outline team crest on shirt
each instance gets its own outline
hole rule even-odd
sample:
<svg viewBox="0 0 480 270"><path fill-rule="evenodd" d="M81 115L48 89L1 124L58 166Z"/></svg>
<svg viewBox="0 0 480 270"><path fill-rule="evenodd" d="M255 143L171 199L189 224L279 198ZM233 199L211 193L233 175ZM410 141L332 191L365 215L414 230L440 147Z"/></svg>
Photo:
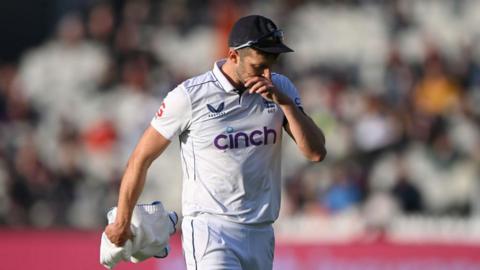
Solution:
<svg viewBox="0 0 480 270"><path fill-rule="evenodd" d="M223 111L225 106L224 102L222 102L216 106L214 106L211 104L207 104L207 107L210 112L208 115L209 118L211 118L224 115L226 113Z"/></svg>
<svg viewBox="0 0 480 270"><path fill-rule="evenodd" d="M274 102L264 99L263 98L263 102L264 108L266 108L268 113L274 113L276 110L276 104Z"/></svg>

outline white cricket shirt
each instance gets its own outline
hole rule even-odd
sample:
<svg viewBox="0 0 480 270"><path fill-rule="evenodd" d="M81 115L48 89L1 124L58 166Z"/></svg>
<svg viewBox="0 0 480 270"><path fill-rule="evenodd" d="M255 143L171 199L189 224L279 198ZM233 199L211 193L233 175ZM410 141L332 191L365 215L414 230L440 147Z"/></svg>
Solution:
<svg viewBox="0 0 480 270"><path fill-rule="evenodd" d="M240 96L220 69L226 60L215 62L213 70L184 81L168 94L151 122L152 126L167 139L171 140L178 135L180 140L183 175L182 210L185 216L195 216L201 213L209 213L234 222L247 224L272 223L278 216L280 205L281 183L281 150L282 126L284 119L283 111L275 103L267 101L257 94L249 94L247 90ZM288 78L282 75L273 73L272 80L276 87L292 98L297 106L301 106L297 90Z"/></svg>

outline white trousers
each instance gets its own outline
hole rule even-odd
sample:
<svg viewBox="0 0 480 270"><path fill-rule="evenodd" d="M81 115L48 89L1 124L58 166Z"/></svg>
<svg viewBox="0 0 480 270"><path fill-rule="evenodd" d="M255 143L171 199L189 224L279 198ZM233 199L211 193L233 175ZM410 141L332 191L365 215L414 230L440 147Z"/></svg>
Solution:
<svg viewBox="0 0 480 270"><path fill-rule="evenodd" d="M246 225L229 222L207 214L203 214L196 217L184 217L182 224L182 244L187 267L187 270L271 270L273 265L274 249L275 242L273 229L271 225Z"/></svg>

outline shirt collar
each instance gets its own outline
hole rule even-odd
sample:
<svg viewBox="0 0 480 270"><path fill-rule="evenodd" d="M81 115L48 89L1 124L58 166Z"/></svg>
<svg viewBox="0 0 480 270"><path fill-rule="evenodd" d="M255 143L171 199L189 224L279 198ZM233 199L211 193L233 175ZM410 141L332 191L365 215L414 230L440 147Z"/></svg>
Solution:
<svg viewBox="0 0 480 270"><path fill-rule="evenodd" d="M214 75L217 79L222 87L227 93L232 91L235 90L235 87L230 83L221 70L221 68L226 61L225 58L214 63L213 72Z"/></svg>

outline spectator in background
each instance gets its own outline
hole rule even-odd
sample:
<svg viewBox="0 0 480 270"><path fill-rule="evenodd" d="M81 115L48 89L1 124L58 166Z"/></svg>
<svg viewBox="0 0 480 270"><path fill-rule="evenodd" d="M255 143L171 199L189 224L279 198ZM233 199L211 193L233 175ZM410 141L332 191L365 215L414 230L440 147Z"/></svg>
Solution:
<svg viewBox="0 0 480 270"><path fill-rule="evenodd" d="M120 65L120 80L116 86L105 96L104 106L108 113L107 118L112 121L114 128L117 132L119 143L121 147L122 164L127 160L129 155L142 133L144 127L148 125L150 116L157 110L160 104L156 100L152 93L155 86L152 82L151 74L154 61L152 57L149 53L140 51L130 51L124 58ZM109 106L109 104L115 104L115 106Z"/></svg>
<svg viewBox="0 0 480 270"><path fill-rule="evenodd" d="M413 99L414 97L414 104L420 112L429 115L438 115L446 112L459 104L460 96L460 90L456 84L451 79L447 73L442 60L436 51L430 53L425 62L424 67L424 74L415 87Z"/></svg>
<svg viewBox="0 0 480 270"><path fill-rule="evenodd" d="M27 135L19 140L19 144L15 150L15 158L11 167L12 181L10 184L10 191L12 195L12 208L9 214L9 222L16 224L29 224L42 227L53 225L55 221L56 206L53 199L56 180L52 171L47 168L40 158L32 135Z"/></svg>
<svg viewBox="0 0 480 270"><path fill-rule="evenodd" d="M24 96L24 92L20 84L16 80L18 73L17 67L12 64L0 64L0 129L7 129L11 124L13 126L19 123L27 123L33 125L36 123L38 115L34 109ZM8 134L6 131L2 134Z"/></svg>
<svg viewBox="0 0 480 270"><path fill-rule="evenodd" d="M123 22L118 29L115 35L114 44L114 52L117 57L121 57L128 53L128 52L141 49L140 48L141 39L140 35L139 26L134 24L130 22Z"/></svg>
<svg viewBox="0 0 480 270"><path fill-rule="evenodd" d="M465 91L474 91L480 87L480 65L477 58L479 58L475 54L475 45L471 44L466 44L462 46L461 55L456 63L454 73L457 77L460 85Z"/></svg>
<svg viewBox="0 0 480 270"><path fill-rule="evenodd" d="M414 22L410 11L411 5L406 1L387 1L385 9L388 15L387 20L389 24L389 33L391 38L395 38L402 32L408 29L414 25Z"/></svg>
<svg viewBox="0 0 480 270"><path fill-rule="evenodd" d="M286 187L285 190L287 194L286 207L282 211L290 215L301 214L305 214L314 216L317 215L323 215L327 212L325 206L319 202L319 197L322 189L318 185L319 179L323 179L322 169L315 165L307 164L300 168L287 179Z"/></svg>
<svg viewBox="0 0 480 270"><path fill-rule="evenodd" d="M406 165L410 178L418 187L423 196L425 209L427 213L442 215L449 214L469 215L470 204L475 192L477 168L474 164L463 157L452 142L449 132L450 128L449 122L442 118L436 118L433 122L428 140L426 144L415 143L410 146L406 153Z"/></svg>
<svg viewBox="0 0 480 270"><path fill-rule="evenodd" d="M423 211L423 204L421 194L417 187L411 183L411 181L403 176L397 180L396 185L392 188L392 193L402 209L404 213L408 214L415 213L419 213Z"/></svg>
<svg viewBox="0 0 480 270"><path fill-rule="evenodd" d="M114 28L115 24L115 18L112 6L106 2L100 2L100 3L92 7L88 15L87 30L90 38L93 40L105 45L107 47L111 48L113 39Z"/></svg>
<svg viewBox="0 0 480 270"><path fill-rule="evenodd" d="M69 14L62 18L58 26L56 38L39 48L34 50L25 56L20 68L20 75L21 81L24 86L27 97L43 110L58 110L66 117L74 117L70 112L76 109L89 98L91 93L95 91L98 83L104 74L108 58L105 51L101 48L85 39L85 28L80 17L74 14Z"/></svg>
<svg viewBox="0 0 480 270"><path fill-rule="evenodd" d="M57 207L57 224L62 225L74 226L75 225L69 217L69 213L72 211L72 207L77 200L78 191L80 187L85 181L85 173L81 163L84 157L82 149L82 144L80 135L77 129L70 123L66 121L62 121L61 128L57 140L59 144L56 157L56 161L59 165L55 171L58 180L54 188L54 201Z"/></svg>
<svg viewBox="0 0 480 270"><path fill-rule="evenodd" d="M150 36L146 35L143 27L146 23L151 10L151 1L139 0L141 1L127 1L121 13L121 17L122 19L115 35L113 49L117 57L123 58L132 51L147 50L149 49L149 40Z"/></svg>
<svg viewBox="0 0 480 270"><path fill-rule="evenodd" d="M424 210L423 205L423 200L422 195L420 191L416 185L411 182L413 181L408 178L405 166L402 159L399 157L397 164L397 170L398 170L394 186L391 188L391 192L404 213L408 214L415 213L419 213Z"/></svg>
<svg viewBox="0 0 480 270"><path fill-rule="evenodd" d="M353 171L351 166L342 166L338 165L334 166L332 178L332 182L326 191L321 201L326 208L330 213L337 213L348 209L356 205L360 201L361 197L361 189L359 185L360 181Z"/></svg>
<svg viewBox="0 0 480 270"><path fill-rule="evenodd" d="M385 94L387 103L393 106L397 109L402 109L403 106L408 106L408 99L411 93L414 81L413 73L410 67L404 60L400 54L398 48L393 47L390 52L388 56L387 61L385 68L385 77L384 82L386 89L386 93Z"/></svg>
<svg viewBox="0 0 480 270"><path fill-rule="evenodd" d="M287 180L286 187L286 194L287 196L286 201L286 205L283 211L289 215L293 215L304 211L305 206L308 202L309 198L308 197L308 193L306 192L305 185L303 179L303 174L300 169L299 171L292 176L292 177Z"/></svg>
<svg viewBox="0 0 480 270"><path fill-rule="evenodd" d="M5 225L7 222L8 214L11 208L10 198L11 194L9 189L9 185L12 181L11 176L8 172L8 167L7 157L5 152L3 148L3 143L0 143L0 225Z"/></svg>
<svg viewBox="0 0 480 270"><path fill-rule="evenodd" d="M362 114L357 116L353 129L353 139L357 148L358 154L358 162L360 162L365 169L367 176L374 161L392 145L399 140L399 135L395 125L394 120L387 108L380 98L371 96L366 96L366 107Z"/></svg>

